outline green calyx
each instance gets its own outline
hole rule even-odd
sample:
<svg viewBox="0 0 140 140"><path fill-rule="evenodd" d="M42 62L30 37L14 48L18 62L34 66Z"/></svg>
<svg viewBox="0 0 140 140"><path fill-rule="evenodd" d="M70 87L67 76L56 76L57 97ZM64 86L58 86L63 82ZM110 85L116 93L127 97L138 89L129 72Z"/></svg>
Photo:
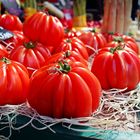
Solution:
<svg viewBox="0 0 140 140"><path fill-rule="evenodd" d="M34 47L36 46L35 43L31 42L30 42L26 43L24 43L24 46L28 49L36 48Z"/></svg>
<svg viewBox="0 0 140 140"><path fill-rule="evenodd" d="M115 37L114 40L114 41L119 43L124 42L124 39L122 37L118 36L119 37Z"/></svg>
<svg viewBox="0 0 140 140"><path fill-rule="evenodd" d="M114 48L110 48L110 52L114 54L117 50L122 50L124 49L120 46L118 46Z"/></svg>
<svg viewBox="0 0 140 140"><path fill-rule="evenodd" d="M4 57L0 60L3 62L7 64L10 64L11 62L8 58Z"/></svg>
<svg viewBox="0 0 140 140"><path fill-rule="evenodd" d="M72 53L68 50L67 50L64 55L65 58L68 58L71 54Z"/></svg>
<svg viewBox="0 0 140 140"><path fill-rule="evenodd" d="M90 30L92 31L90 32L96 33L96 29L94 28Z"/></svg>
<svg viewBox="0 0 140 140"><path fill-rule="evenodd" d="M68 73L71 69L70 65L65 61L62 61L58 62L58 63L60 67L59 70L63 73Z"/></svg>
<svg viewBox="0 0 140 140"><path fill-rule="evenodd" d="M67 44L68 43L71 43L72 41L72 40L68 38L69 39L66 39Z"/></svg>

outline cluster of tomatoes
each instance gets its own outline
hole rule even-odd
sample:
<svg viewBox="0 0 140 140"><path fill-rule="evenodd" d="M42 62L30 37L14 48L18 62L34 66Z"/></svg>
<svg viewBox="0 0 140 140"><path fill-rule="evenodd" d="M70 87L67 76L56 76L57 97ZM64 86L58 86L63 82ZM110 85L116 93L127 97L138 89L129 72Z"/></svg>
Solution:
<svg viewBox="0 0 140 140"><path fill-rule="evenodd" d="M29 105L38 111L41 115L45 115L56 118L60 118L65 117L70 118L90 116L98 107L100 103L100 98L102 95L102 89L120 88L118 89L126 88L129 90L135 89L139 82L140 78L140 64L138 46L133 38L124 35L116 34L102 34L94 30L92 31L78 31L72 30L68 32L64 32L64 28L61 23L57 18L42 12L37 12L23 23L16 16L5 14L0 16L0 26L13 32L14 36L0 43L0 97L0 105L11 104L20 104L27 101ZM91 65L89 69L89 57L94 55Z"/></svg>

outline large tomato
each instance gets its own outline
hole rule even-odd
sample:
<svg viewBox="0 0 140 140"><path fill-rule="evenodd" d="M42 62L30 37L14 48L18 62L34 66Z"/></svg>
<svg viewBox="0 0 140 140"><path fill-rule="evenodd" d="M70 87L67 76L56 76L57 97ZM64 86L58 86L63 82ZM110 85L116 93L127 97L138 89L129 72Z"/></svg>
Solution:
<svg viewBox="0 0 140 140"><path fill-rule="evenodd" d="M119 46L115 48L105 48L101 49L95 57L92 64L92 68L91 71L96 75L100 82L103 89L107 89L116 88L120 89L127 88L127 90L131 90L135 88L138 84L140 80L140 60L135 52L133 51L129 48L122 48Z"/></svg>
<svg viewBox="0 0 140 140"><path fill-rule="evenodd" d="M106 44L106 40L104 36L100 33L93 30L94 31L85 31L87 32L83 31L82 30L81 34L79 34L78 38L82 41L83 41L84 44L91 46L91 48L87 48L89 55L93 54L95 51L99 49L104 47Z"/></svg>
<svg viewBox="0 0 140 140"><path fill-rule="evenodd" d="M67 63L60 63L58 64L53 64L44 66L36 71L35 71L31 77L30 84L30 91L27 98L30 105L32 107L38 111L41 115L44 115L56 118L61 118L66 117L70 118L81 117L85 117L89 116L98 108L100 100L101 92L101 88L100 84L98 80L91 71L78 65L70 65Z"/></svg>
<svg viewBox="0 0 140 140"><path fill-rule="evenodd" d="M14 16L16 15L7 14L3 14L1 15L0 16L0 26L1 26L6 29L12 31L16 30L21 31L23 30L23 25L19 18L20 17Z"/></svg>
<svg viewBox="0 0 140 140"><path fill-rule="evenodd" d="M63 40L60 45L56 48L55 52L68 51L66 50L74 51L78 53L80 55L85 59L88 60L88 53L85 45L82 41L75 37L74 38L70 38L66 39L68 38L63 39Z"/></svg>
<svg viewBox="0 0 140 140"><path fill-rule="evenodd" d="M62 40L64 36L64 30L63 26L57 17L56 17L49 15L46 14L42 12L38 12L34 14L33 14L29 19L24 22L23 27L23 31L25 35L26 36L32 41L37 41L48 46L58 46Z"/></svg>
<svg viewBox="0 0 140 140"><path fill-rule="evenodd" d="M53 54L53 55L46 59L46 63L45 64L47 65L52 63L56 63L60 61L69 61L76 62L76 61L80 62L86 66L87 68L88 66L88 61L86 60L80 55L76 52L74 51L69 51L69 50L65 52L61 52Z"/></svg>
<svg viewBox="0 0 140 140"><path fill-rule="evenodd" d="M27 42L23 45L21 45L19 46L11 52L10 57L11 59L19 62L26 66L29 71L30 74L35 70L39 68L44 65L46 60L50 55L50 53L48 49L41 44L36 42L37 43L28 42L27 44Z"/></svg>
<svg viewBox="0 0 140 140"><path fill-rule="evenodd" d="M113 47L113 48L118 46L118 45L122 47L124 46L130 48L138 54L139 54L139 47L135 40L133 38L123 35L125 36L119 37L121 36L115 37L114 36L114 40L113 40L108 43L107 43L105 47Z"/></svg>
<svg viewBox="0 0 140 140"><path fill-rule="evenodd" d="M0 105L11 104L20 104L26 101L27 94L29 90L29 77L28 72L25 66L24 67L21 63L7 59L8 58L2 58L0 61L0 94Z"/></svg>

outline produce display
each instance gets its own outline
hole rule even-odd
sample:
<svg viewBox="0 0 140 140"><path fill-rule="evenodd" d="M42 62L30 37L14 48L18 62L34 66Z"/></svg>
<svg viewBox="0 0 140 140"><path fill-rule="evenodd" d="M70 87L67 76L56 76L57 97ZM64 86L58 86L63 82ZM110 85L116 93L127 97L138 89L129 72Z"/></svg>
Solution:
<svg viewBox="0 0 140 140"><path fill-rule="evenodd" d="M31 119L28 124L21 126L18 130L27 126L25 125L32 123L33 120L37 120L47 127L48 123L56 123L65 121L67 123L83 126L89 126L105 130L109 129L116 130L122 129L122 123L126 130L129 130L129 125L130 121L134 126L133 130L135 133L135 127L140 125L139 124L140 119L136 117L140 110L139 104L140 102L140 88L139 84L140 80L140 57L139 46L136 39L128 34L128 23L130 16L130 11L132 4L130 0L128 4L126 0L106 0L104 3L104 11L103 21L100 25L89 27L85 19L86 15L85 10L86 0L83 0L81 4L79 0L74 0L74 7L73 26L71 27L63 24L62 19L48 13L44 10L38 10L36 1L31 0L29 4L26 0L21 2L25 7L24 12L24 20L22 20L17 16L9 13L5 13L0 15L1 36L6 36L6 32L1 32L5 29L10 32L13 36L0 40L0 115L9 118L13 116L23 115ZM83 6L81 11L79 5ZM0 118L0 122L5 121ZM28 9L31 7L34 11ZM82 19L81 23L78 22ZM6 108L6 111L2 111Z"/></svg>

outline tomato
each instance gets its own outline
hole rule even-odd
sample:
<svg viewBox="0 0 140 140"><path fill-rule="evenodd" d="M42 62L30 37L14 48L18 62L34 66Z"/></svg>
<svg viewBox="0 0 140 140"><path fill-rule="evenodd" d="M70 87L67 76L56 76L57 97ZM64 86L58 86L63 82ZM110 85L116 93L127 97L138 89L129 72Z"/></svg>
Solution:
<svg viewBox="0 0 140 140"><path fill-rule="evenodd" d="M28 72L25 66L24 67L21 63L7 59L8 58L4 58L0 60L0 78L1 76L0 83L0 105L12 104L12 105L24 103L26 100L27 94L29 90L29 77Z"/></svg>
<svg viewBox="0 0 140 140"><path fill-rule="evenodd" d="M121 34L116 32L117 33L110 32L108 33L103 33L104 37L105 37L107 42L109 42L113 41L115 37L121 36Z"/></svg>
<svg viewBox="0 0 140 140"><path fill-rule="evenodd" d="M140 80L140 59L139 59L137 54L129 48L122 48L119 46L115 48L106 48L100 49L97 55L95 55L92 65L91 71L96 75L100 82L103 89L107 89L116 88L120 89L127 88L127 90L130 90L135 89L138 84Z"/></svg>
<svg viewBox="0 0 140 140"><path fill-rule="evenodd" d="M88 61L87 61L80 55L76 52L74 51L69 51L69 50L65 52L61 52L54 54L48 58L46 59L46 63L44 64L48 65L46 64L56 63L60 61L70 61L75 62L76 61L80 62L86 66L87 68L88 66Z"/></svg>
<svg viewBox="0 0 140 140"><path fill-rule="evenodd" d="M127 40L134 42L136 42L134 38L131 36L122 34L115 32L116 33L110 32L108 33L103 33L103 34L107 41L108 42L114 41L115 38L121 38L125 41L129 41Z"/></svg>
<svg viewBox="0 0 140 140"><path fill-rule="evenodd" d="M60 45L56 48L55 52L68 51L66 50L74 51L78 53L80 55L85 59L88 60L88 54L85 44L77 38L75 36L74 38L64 39L63 40Z"/></svg>
<svg viewBox="0 0 140 140"><path fill-rule="evenodd" d="M0 45L0 59L3 57L8 57L9 54L5 47L1 44Z"/></svg>
<svg viewBox="0 0 140 140"><path fill-rule="evenodd" d="M64 30L63 26L57 17L56 17L49 15L46 14L42 12L38 12L34 14L24 22L23 27L23 31L25 35L26 36L32 41L37 41L45 45L50 46L58 46L64 37Z"/></svg>
<svg viewBox="0 0 140 140"><path fill-rule="evenodd" d="M113 41L111 41L108 43L107 43L105 47L117 47L118 45L123 47L124 46L130 48L138 54L139 54L139 47L135 40L133 38L125 36L121 37L115 37Z"/></svg>
<svg viewBox="0 0 140 140"><path fill-rule="evenodd" d="M100 100L101 92L101 88L100 84L98 80L91 71L90 71L86 68L81 67L77 65L72 66L65 62L66 63L53 64L44 66L33 73L30 80L30 90L27 99L31 107L37 110L39 114L44 115L56 118L66 118L85 117L89 116L98 108Z"/></svg>
<svg viewBox="0 0 140 140"><path fill-rule="evenodd" d="M65 31L65 36L63 37L68 38L78 37L81 33L82 32L75 29L71 29L71 30L66 28Z"/></svg>
<svg viewBox="0 0 140 140"><path fill-rule="evenodd" d="M91 48L87 48L89 55L93 54L95 51L96 50L97 50L104 47L106 44L106 40L104 36L100 33L93 30L94 31L88 31L86 32L84 31L80 33L82 34L77 37L87 45L91 46ZM91 49L92 48L94 49Z"/></svg>
<svg viewBox="0 0 140 140"><path fill-rule="evenodd" d="M11 31L18 30L18 31L22 31L23 27L23 25L18 16L10 14L3 14L1 15L0 16L0 26L1 26L6 29Z"/></svg>
<svg viewBox="0 0 140 140"><path fill-rule="evenodd" d="M11 52L10 57L11 59L19 62L26 66L29 71L30 75L31 75L32 72L37 69L44 65L46 60L50 55L50 53L48 49L41 44L36 42L36 43L29 42L19 46Z"/></svg>

